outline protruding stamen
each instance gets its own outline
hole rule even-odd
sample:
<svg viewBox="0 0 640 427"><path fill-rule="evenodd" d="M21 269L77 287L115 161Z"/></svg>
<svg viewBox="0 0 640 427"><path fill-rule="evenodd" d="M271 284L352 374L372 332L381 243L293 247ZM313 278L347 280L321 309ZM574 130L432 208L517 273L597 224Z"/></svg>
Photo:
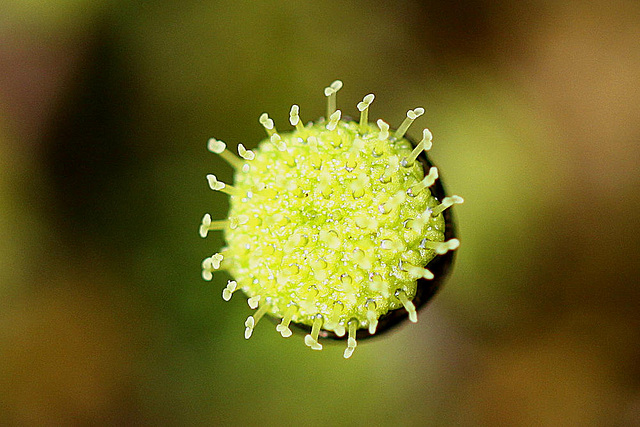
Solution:
<svg viewBox="0 0 640 427"><path fill-rule="evenodd" d="M437 254L442 255L448 252L448 251L457 249L460 244L460 240L454 238L444 242L435 242L424 239L420 246L427 248L434 249Z"/></svg>
<svg viewBox="0 0 640 427"><path fill-rule="evenodd" d="M290 115L290 123L293 127L294 125L298 131L300 131L304 129L304 127L300 119L299 114L299 106L295 104L291 106Z"/></svg>
<svg viewBox="0 0 640 427"><path fill-rule="evenodd" d="M360 112L360 123L359 121L360 132L364 132L368 123L368 119L369 107L375 98L374 94L369 94L364 97L362 101L357 104L357 108Z"/></svg>
<svg viewBox="0 0 640 427"><path fill-rule="evenodd" d="M335 80L332 84L324 89L324 93L327 98L327 117L330 117L336 110L336 93L342 88L343 84L340 80Z"/></svg>
<svg viewBox="0 0 640 427"><path fill-rule="evenodd" d="M273 134L277 133L277 131L274 125L274 121L270 118L269 117L267 113L264 113L260 116L259 121L264 128L270 138Z"/></svg>
<svg viewBox="0 0 640 427"><path fill-rule="evenodd" d="M222 293L222 297L224 301L228 301L232 298L232 294L237 290L237 282L233 280L228 280L228 282Z"/></svg>
<svg viewBox="0 0 640 427"><path fill-rule="evenodd" d="M291 336L292 332L289 325L295 312L295 306L291 305L287 310L287 311L282 319L281 323L276 326L276 330L281 333L283 338L287 338Z"/></svg>
<svg viewBox="0 0 640 427"><path fill-rule="evenodd" d="M243 167L243 162L236 156L232 153L226 150L226 145L223 141L217 140L214 138L210 138L208 142L208 150L214 153L219 155L226 161L235 169L239 169Z"/></svg>
<svg viewBox="0 0 640 427"><path fill-rule="evenodd" d="M432 216L436 216L441 213L446 209L450 207L455 204L462 204L465 200L461 197L456 195L452 195L454 196L446 197L443 199L441 204L437 206L432 209Z"/></svg>
<svg viewBox="0 0 640 427"><path fill-rule="evenodd" d="M222 230L229 225L229 220L220 220L212 221L210 214L206 213L203 217L199 230L199 233L202 238L206 238L209 231L218 230Z"/></svg>
<svg viewBox="0 0 640 427"><path fill-rule="evenodd" d="M425 268L413 265L407 262L402 262L402 268L406 271L415 279L423 278L428 280L432 280L434 278L434 274L429 270Z"/></svg>
<svg viewBox="0 0 640 427"><path fill-rule="evenodd" d="M414 186L409 189L408 191L411 196L415 196L425 189L433 185L438 178L438 171L435 166L430 168L428 175L424 177L424 179Z"/></svg>
<svg viewBox="0 0 640 427"><path fill-rule="evenodd" d="M202 276L204 280L208 281L212 280L214 270L219 270L221 261L224 259L223 254L217 253L210 257L206 258L202 261Z"/></svg>
<svg viewBox="0 0 640 427"><path fill-rule="evenodd" d="M355 319L351 319L348 323L348 334L347 347L344 352L344 358L347 359L351 357L357 345L356 336L356 329L358 321Z"/></svg>
<svg viewBox="0 0 640 427"><path fill-rule="evenodd" d="M245 339L249 339L251 336L255 327L259 321L265 314L268 308L268 304L263 304L256 312L253 316L249 316L245 322Z"/></svg>
<svg viewBox="0 0 640 427"><path fill-rule="evenodd" d="M321 315L316 315L312 328L311 333L305 336L305 344L310 347L314 350L322 350L323 346L318 342L318 338L319 332L323 322L323 319Z"/></svg>
<svg viewBox="0 0 640 427"><path fill-rule="evenodd" d="M375 310L376 306L375 302L371 301L367 305L367 311L366 316L369 323L368 330L371 335L375 334L377 328L378 322L378 315Z"/></svg>
<svg viewBox="0 0 640 427"><path fill-rule="evenodd" d="M231 195L235 194L236 188L222 182L218 180L216 176L212 174L208 174L206 177L209 185L212 190L216 191L220 191L225 193Z"/></svg>
<svg viewBox="0 0 640 427"><path fill-rule="evenodd" d="M425 111L423 108L420 107L413 110L409 110L407 113L407 116L395 133L394 136L399 139L403 137L410 126L419 116L423 115Z"/></svg>
<svg viewBox="0 0 640 427"><path fill-rule="evenodd" d="M423 138L416 146L408 157L403 159L401 163L402 167L411 167L415 161L422 151L429 151L432 146L432 133L427 129L423 129Z"/></svg>
<svg viewBox="0 0 640 427"><path fill-rule="evenodd" d="M405 292L400 290L396 292L396 296L403 305L409 316L409 320L414 323L418 322L417 321L417 314L415 306L412 301L409 300Z"/></svg>
<svg viewBox="0 0 640 427"><path fill-rule="evenodd" d="M377 122L376 122L380 130L380 132L378 138L380 140L385 140L389 138L389 124L388 124L381 119L378 119Z"/></svg>
<svg viewBox="0 0 640 427"><path fill-rule="evenodd" d="M329 117L329 121L326 126L326 129L331 131L335 130L339 121L341 117L341 110L335 110Z"/></svg>
<svg viewBox="0 0 640 427"><path fill-rule="evenodd" d="M211 264L214 270L215 268L216 270L220 268L220 265L224 258L223 254L217 253L210 257L211 261Z"/></svg>
<svg viewBox="0 0 640 427"><path fill-rule="evenodd" d="M248 298L247 302L249 306L251 309L255 309L258 307L261 296L259 295L255 295L255 296Z"/></svg>
<svg viewBox="0 0 640 427"><path fill-rule="evenodd" d="M244 159L249 161L254 159L255 158L255 154L253 151L249 150L246 149L242 143L238 144L238 152L240 156Z"/></svg>
<svg viewBox="0 0 640 427"><path fill-rule="evenodd" d="M270 142L275 145L275 146L278 150L282 152L287 150L287 148L286 144L282 139L280 135L276 133L275 133L270 136Z"/></svg>

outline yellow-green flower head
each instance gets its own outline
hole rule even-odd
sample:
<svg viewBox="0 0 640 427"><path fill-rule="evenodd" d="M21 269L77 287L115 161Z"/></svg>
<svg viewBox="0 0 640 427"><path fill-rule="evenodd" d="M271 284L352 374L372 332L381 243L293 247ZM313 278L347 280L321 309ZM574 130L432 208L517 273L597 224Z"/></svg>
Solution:
<svg viewBox="0 0 640 427"><path fill-rule="evenodd" d="M404 136L410 125L425 112L422 108L409 110L405 119L394 132L383 120L370 124L367 116L375 95L369 94L356 106L360 112L359 122L342 119L341 110L336 110L336 94L343 84L336 81L324 90L328 100L327 119L302 125L297 104L291 108L290 119L293 131L278 132L266 113L259 118L268 135L253 151L238 144L238 157L227 150L224 142L214 139L209 140L208 149L221 156L235 169L234 186L220 182L215 175L207 175L210 188L229 194L231 206L228 219L215 221L206 213L199 229L203 238L212 230L223 230L227 244L221 251L202 261L203 279L212 280L214 270L224 269L234 277L223 290L223 298L228 301L238 288L247 295L250 308L256 310L245 322L245 338L250 338L258 321L266 314L281 320L276 329L284 337L292 336L291 323L306 329L305 344L315 350L323 349L319 337L347 338L346 358L350 357L356 346L356 339L374 335L379 327L388 328L404 318L417 322L416 309L432 296L453 258L449 251L458 248L448 207L463 201L459 196L445 197L437 170L426 158L425 152L432 147L432 134L425 128L419 143L413 144Z"/></svg>

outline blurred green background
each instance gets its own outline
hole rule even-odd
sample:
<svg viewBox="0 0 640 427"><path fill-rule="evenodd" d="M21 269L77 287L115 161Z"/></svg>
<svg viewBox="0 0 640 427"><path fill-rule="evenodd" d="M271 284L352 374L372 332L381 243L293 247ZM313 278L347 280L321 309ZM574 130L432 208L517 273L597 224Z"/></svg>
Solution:
<svg viewBox="0 0 640 427"><path fill-rule="evenodd" d="M637 1L394 1L231 1L5 0L0 7L0 423L4 425L399 425L640 426L640 5ZM220 295L228 277L219 273L210 284L200 279L200 261L221 246L220 235L200 240L197 231L203 212L224 218L227 198L208 189L204 175L214 171L229 182L232 171L205 148L209 136L252 147L264 136L257 117L266 110L283 129L292 103L299 104L305 122L324 114L323 88L337 77L345 82L337 100L344 113L356 115L355 105L367 92L377 94L370 114L397 126L408 108L423 106L427 112L410 132L416 137L427 125L435 134L432 158L443 172L449 192L465 196L466 204L455 208L462 242L454 274L415 324L359 346L351 360L342 359L343 344L312 353L297 335L284 341L268 322L261 323L249 342L242 337L248 306L240 297L224 304Z"/></svg>

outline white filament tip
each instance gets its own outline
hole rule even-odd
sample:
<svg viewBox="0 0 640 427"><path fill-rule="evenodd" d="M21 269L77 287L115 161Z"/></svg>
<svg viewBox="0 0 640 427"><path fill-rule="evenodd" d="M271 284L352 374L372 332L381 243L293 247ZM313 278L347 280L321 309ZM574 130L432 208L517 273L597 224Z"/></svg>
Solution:
<svg viewBox="0 0 640 427"><path fill-rule="evenodd" d="M324 93L327 97L337 92L341 89L343 85L342 81L338 80L336 80L329 85L331 86L329 86L324 89Z"/></svg>
<svg viewBox="0 0 640 427"><path fill-rule="evenodd" d="M223 289L223 293L222 294L223 300L228 301L231 299L232 295L237 289L237 282L233 280L229 280L226 287Z"/></svg>
<svg viewBox="0 0 640 427"><path fill-rule="evenodd" d="M207 178L210 188L217 191L224 189L226 185L222 182L217 180L216 176L212 174L208 174L206 178Z"/></svg>
<svg viewBox="0 0 640 427"><path fill-rule="evenodd" d="M361 112L370 106L373 101L374 101L375 95L373 94L369 94L364 97L362 101L357 104L357 109Z"/></svg>
<svg viewBox="0 0 640 427"><path fill-rule="evenodd" d="M279 332L283 338L287 338L291 336L292 334L292 332L290 328L289 327L282 324L277 324L276 327L277 332Z"/></svg>
<svg viewBox="0 0 640 427"><path fill-rule="evenodd" d="M299 106L294 104L291 108L290 113L290 123L292 126L296 126L300 121L299 114Z"/></svg>
<svg viewBox="0 0 640 427"><path fill-rule="evenodd" d="M432 138L433 138L432 134L429 129L425 128L423 131L423 147L424 151L429 151L432 147Z"/></svg>
<svg viewBox="0 0 640 427"><path fill-rule="evenodd" d="M322 350L323 346L315 339L309 334L307 335L306 335L304 340L305 344L313 350Z"/></svg>
<svg viewBox="0 0 640 427"><path fill-rule="evenodd" d="M216 270L220 268L220 263L223 261L224 257L222 254L218 253L216 253L210 257L211 263L212 268Z"/></svg>
<svg viewBox="0 0 640 427"><path fill-rule="evenodd" d="M221 153L225 150L226 146L226 145L223 141L217 140L214 138L210 138L208 142L208 150L216 154L220 154Z"/></svg>
<svg viewBox="0 0 640 427"><path fill-rule="evenodd" d="M267 113L264 113L260 116L259 121L266 129L270 130L274 128L274 121L270 118L269 117Z"/></svg>
<svg viewBox="0 0 640 427"><path fill-rule="evenodd" d="M425 111L424 108L419 107L413 110L409 110L407 113L407 118L414 120L423 115Z"/></svg>
<svg viewBox="0 0 640 427"><path fill-rule="evenodd" d="M253 330L255 326L255 321L253 317L254 316L248 316L248 317L245 322L245 339L249 339L252 335Z"/></svg>
<svg viewBox="0 0 640 427"><path fill-rule="evenodd" d="M258 306L260 299L260 295L256 295L256 296L251 297L247 300L248 304L251 309L255 309L259 307Z"/></svg>
<svg viewBox="0 0 640 427"><path fill-rule="evenodd" d="M243 144L238 144L238 152L240 156L241 157L246 160L252 160L255 158L255 154L253 151L249 150L246 149Z"/></svg>

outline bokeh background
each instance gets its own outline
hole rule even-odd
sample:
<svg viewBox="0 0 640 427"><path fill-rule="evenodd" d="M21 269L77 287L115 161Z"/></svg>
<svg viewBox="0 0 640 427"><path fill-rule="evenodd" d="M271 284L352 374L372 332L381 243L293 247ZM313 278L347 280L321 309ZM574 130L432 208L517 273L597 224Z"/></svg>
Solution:
<svg viewBox="0 0 640 427"><path fill-rule="evenodd" d="M0 10L0 421L4 425L229 425L628 426L640 423L640 3L636 1L373 1L233 1L3 0ZM298 336L282 340L269 322L261 323L249 342L243 339L243 321L250 311L241 297L224 304L220 295L228 277L219 273L210 284L200 279L200 261L222 245L219 233L202 241L196 232L204 211L222 219L228 207L224 195L211 193L203 176L211 171L231 181L231 170L205 149L209 136L254 147L264 134L256 118L265 110L285 129L291 103L299 103L304 121L324 114L323 88L338 77L346 84L338 97L339 108L351 115L364 94L376 93L371 115L398 124L409 107L424 106L427 111L410 133L428 125L436 137L431 156L443 172L450 192L465 196L466 203L456 209L462 243L453 275L415 324L359 346L351 360L342 359L343 344L312 353Z"/></svg>

